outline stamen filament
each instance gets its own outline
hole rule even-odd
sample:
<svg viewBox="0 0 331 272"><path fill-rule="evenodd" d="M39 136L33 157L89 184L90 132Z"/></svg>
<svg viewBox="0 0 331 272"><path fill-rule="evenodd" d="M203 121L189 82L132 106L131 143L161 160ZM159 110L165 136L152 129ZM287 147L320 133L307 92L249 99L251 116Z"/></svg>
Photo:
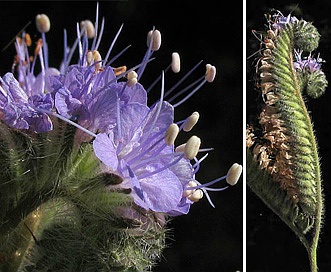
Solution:
<svg viewBox="0 0 331 272"><path fill-rule="evenodd" d="M48 114L58 118L66 122L83 131L93 137L97 137L97 135L81 126L67 118L61 115L54 112L39 108L35 108L35 110L40 112Z"/></svg>
<svg viewBox="0 0 331 272"><path fill-rule="evenodd" d="M105 60L105 63L107 63L109 56L111 52L116 41L119 36L124 25L125 24L122 24L119 29L108 50L104 60Z"/></svg>
<svg viewBox="0 0 331 272"><path fill-rule="evenodd" d="M184 154L180 154L182 155L180 156L175 160L169 164L162 167L157 170L147 174L140 176L139 179L143 179L151 176L160 172L164 171L164 170L169 168L177 163L183 158L184 158Z"/></svg>
<svg viewBox="0 0 331 272"><path fill-rule="evenodd" d="M172 87L165 93L165 97L166 97L171 93L172 93L174 89L178 87L194 70L203 62L202 60L200 61L188 72Z"/></svg>

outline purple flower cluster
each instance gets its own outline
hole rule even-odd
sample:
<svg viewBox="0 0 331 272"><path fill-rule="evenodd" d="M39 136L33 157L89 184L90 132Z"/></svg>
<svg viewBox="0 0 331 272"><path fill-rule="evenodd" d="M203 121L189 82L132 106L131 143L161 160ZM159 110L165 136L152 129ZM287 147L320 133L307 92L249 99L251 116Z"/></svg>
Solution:
<svg viewBox="0 0 331 272"><path fill-rule="evenodd" d="M28 34L23 33L22 39L17 39L16 47L18 58L17 66L19 82L15 79L13 73L8 73L1 79L0 94L0 117L3 122L14 129L24 130L28 133L42 133L53 129L51 118L60 118L92 136L93 147L96 156L102 163L102 170L118 175L123 181L118 185L122 188L130 189L135 204L146 210L165 213L173 216L187 213L192 203L197 201L205 194L212 205L207 190L219 191L225 188L209 188L213 184L225 179L232 185L238 181L242 169L240 165L234 164L227 175L202 186L194 177L206 155L200 159L196 157L198 153L207 151L211 149L200 149L200 139L194 135L184 144L175 148L174 143L179 132L191 130L199 116L196 112L185 120L174 123L174 109L183 103L207 82L214 80L216 70L214 66L207 64L206 74L172 96L171 95L181 82L189 76L198 65L190 71L176 85L165 91L165 74L171 67L174 72L178 72L180 68L179 55L174 53L172 62L155 82L161 81L161 98L150 107L147 103L147 90L138 82L154 52L159 49L161 42L160 32L156 30L149 32L147 41L148 49L140 64L130 69L111 67L112 61L107 62L113 46L122 28L118 32L105 57L101 57L98 48L101 39L104 21L103 19L100 30L95 28L90 21L84 21L81 27L77 26L77 40L69 50L64 36L65 47L64 58L60 70L48 67L48 47L45 35L50 26L45 15L38 15L43 21L36 21L43 38L39 43L34 58L29 57L27 48L29 44L26 40ZM37 57L41 64L41 73L35 78L34 69ZM78 64L70 64L73 53L78 47L79 59ZM185 97L173 104L168 103L176 100L179 95ZM125 49L112 59L119 57ZM94 35L100 31L100 36Z"/></svg>
<svg viewBox="0 0 331 272"><path fill-rule="evenodd" d="M312 57L310 54L308 57L302 58L302 51L299 52L295 52L295 59L296 59L293 63L294 67L296 70L309 72L311 74L316 71L323 73L321 69L321 68L323 61L321 58L317 57L317 59Z"/></svg>
<svg viewBox="0 0 331 272"><path fill-rule="evenodd" d="M294 23L299 21L295 16L291 16L291 14L287 15L289 16L283 16L280 12L274 15L274 22L272 24L272 29L276 30L280 30L280 29L284 28L285 25L290 23Z"/></svg>

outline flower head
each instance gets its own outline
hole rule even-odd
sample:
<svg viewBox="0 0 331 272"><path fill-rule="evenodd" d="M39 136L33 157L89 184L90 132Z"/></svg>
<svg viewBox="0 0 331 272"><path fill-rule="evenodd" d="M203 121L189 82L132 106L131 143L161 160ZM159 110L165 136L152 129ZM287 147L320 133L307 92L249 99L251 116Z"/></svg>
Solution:
<svg viewBox="0 0 331 272"><path fill-rule="evenodd" d="M98 29L98 11L95 26L87 19L77 25L77 39L71 48L67 44L66 32L64 32L64 57L59 71L48 66L48 46L45 33L49 31L50 23L46 15L38 15L36 19L37 26L42 36L37 45L32 63L26 49L28 45L26 42L17 42L16 47L18 55L18 72L19 82L11 75L6 76L3 83L0 108L3 112L3 119L9 125L18 129L30 129L37 133L52 130L51 116L59 118L76 127L93 138L93 146L95 154L102 163L101 170L118 176L123 181L118 185L110 185L111 189L117 186L130 190L135 204L144 209L171 215L187 214L192 204L205 196L213 206L207 191L219 191L225 188L210 188L210 186L224 179L230 178L233 185L242 173L233 175L233 171L227 175L202 185L195 177L201 163L207 156L197 159L198 153L210 151L212 149L200 149L201 139L193 135L186 143L175 148L175 140L180 131L190 131L199 119L199 113L195 112L184 121L174 122L174 110L185 102L207 82L213 82L216 75L216 67L207 63L205 74L181 89L179 87L196 69L202 62L197 64L169 89L165 89L165 75L170 70L177 74L180 70L180 57L178 53L173 53L171 62L157 79L146 90L140 82L148 63L153 60L152 56L161 47L161 32L153 28L147 35L147 50L140 63L130 69L123 67L113 67L112 63L128 49L128 46L109 60L114 44L120 34L123 24L119 29L104 58L98 51L104 27L104 19ZM149 105L147 95L161 80L161 94L159 100ZM33 73L37 55L41 64L41 72L36 78ZM77 48L79 56L78 63L71 64L72 57ZM77 142L86 141L85 137Z"/></svg>

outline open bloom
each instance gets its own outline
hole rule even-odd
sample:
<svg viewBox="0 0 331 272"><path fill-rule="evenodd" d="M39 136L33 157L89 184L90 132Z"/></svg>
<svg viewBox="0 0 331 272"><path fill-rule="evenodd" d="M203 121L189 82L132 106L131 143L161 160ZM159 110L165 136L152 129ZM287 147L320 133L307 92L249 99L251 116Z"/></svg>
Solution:
<svg viewBox="0 0 331 272"><path fill-rule="evenodd" d="M51 110L53 106L53 100L50 94L37 94L29 96L21 87L18 81L14 77L12 73L6 73L0 80L1 84L0 89L0 107L1 119L9 126L16 129L27 130L38 133L45 132L52 130L52 122L47 114L39 112L38 109Z"/></svg>
<svg viewBox="0 0 331 272"><path fill-rule="evenodd" d="M175 148L175 139L180 131L190 131L199 118L199 113L194 113L185 120L174 123L174 110L185 102L207 82L212 82L216 74L216 67L206 64L206 73L196 80L179 90L179 86L187 79L200 64L200 62L189 71L175 84L166 91L164 81L165 75L170 69L177 74L180 70L180 59L178 53L172 53L172 61L169 65L147 90L139 83L147 65L155 51L159 50L161 43L161 33L154 29L147 34L147 50L141 62L129 70L125 67L111 67L113 60L119 57L128 47L123 50L108 61L113 46L122 28L120 28L104 59L98 50L103 30L103 20L100 29L93 29L93 24L89 21L84 21L80 30L77 24L77 38L71 49L67 45L66 33L64 39L65 46L64 58L59 71L48 66L48 48L45 34L49 29L50 23L46 20L47 24L41 28L42 37L32 63L26 52L27 43L17 44L17 51L20 59L19 66L19 84L10 73L4 77L0 101L0 108L3 114L3 120L9 125L18 129L29 129L37 133L52 130L51 116L59 118L73 125L93 137L93 146L95 154L102 163L101 170L118 176L123 180L118 186L131 190L131 195L135 204L144 209L163 213L174 216L187 213L191 205L205 195L212 204L207 191L219 191L225 188L209 188L214 184L226 178L231 186L236 183L241 173L241 167L236 167L225 176L204 184L197 181L195 176L207 155L199 159L196 154L212 150L210 149L200 149L201 140L196 136L192 136L185 144ZM161 98L149 107L146 96L153 88L161 80ZM36 56L41 60L41 73L35 78L33 74ZM77 64L70 64L74 51L78 47L79 59ZM78 140L79 144L86 138ZM93 39L90 46L89 38Z"/></svg>

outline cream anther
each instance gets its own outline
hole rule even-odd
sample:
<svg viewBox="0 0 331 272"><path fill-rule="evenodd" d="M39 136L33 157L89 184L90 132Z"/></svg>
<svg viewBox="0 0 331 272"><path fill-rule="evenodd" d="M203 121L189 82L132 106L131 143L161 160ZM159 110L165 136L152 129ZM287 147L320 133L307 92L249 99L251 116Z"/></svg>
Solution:
<svg viewBox="0 0 331 272"><path fill-rule="evenodd" d="M80 24L81 29L83 29L85 26L85 30L88 38L90 39L95 37L96 31L95 33L95 28L93 24L90 20L83 20L85 21L81 21Z"/></svg>
<svg viewBox="0 0 331 272"><path fill-rule="evenodd" d="M197 154L199 150L201 143L201 142L200 138L196 136L192 136L187 142L185 146L184 151L185 158L192 160Z"/></svg>
<svg viewBox="0 0 331 272"><path fill-rule="evenodd" d="M206 81L211 82L213 82L216 74L216 67L209 64L207 64L206 67L206 72L205 77Z"/></svg>
<svg viewBox="0 0 331 272"><path fill-rule="evenodd" d="M191 195L190 194L187 198L192 201L195 202L199 201L203 196L203 191L200 189L196 189L198 190L194 190L194 191Z"/></svg>
<svg viewBox="0 0 331 272"><path fill-rule="evenodd" d="M153 37L152 45L151 46L151 50L155 51L159 50L159 49L161 45L161 34L159 30L152 30L148 32L147 39L147 46L149 46L152 38Z"/></svg>
<svg viewBox="0 0 331 272"><path fill-rule="evenodd" d="M242 172L242 166L237 163L234 163L230 168L227 174L226 180L228 184L232 185L232 186L236 184L240 177Z"/></svg>
<svg viewBox="0 0 331 272"><path fill-rule="evenodd" d="M165 143L169 146L173 145L177 136L179 132L179 128L177 124L173 123L168 128L165 135Z"/></svg>
<svg viewBox="0 0 331 272"><path fill-rule="evenodd" d="M199 113L197 112L195 112L191 114L192 115L188 117L185 121L183 126L183 130L186 132L190 131L195 125L198 121L199 119Z"/></svg>
<svg viewBox="0 0 331 272"><path fill-rule="evenodd" d="M98 62L95 65L95 69L97 70L101 69L102 65L101 61L102 59L100 54L99 51L95 50L94 50L92 54L93 54L93 58L94 62Z"/></svg>
<svg viewBox="0 0 331 272"><path fill-rule="evenodd" d="M86 60L88 65L91 65L93 62L93 58L94 60L92 51L88 50L86 54Z"/></svg>
<svg viewBox="0 0 331 272"><path fill-rule="evenodd" d="M130 71L127 75L127 80L128 78L127 84L129 87L133 86L137 83L138 79L136 78L138 78L138 74L134 71Z"/></svg>
<svg viewBox="0 0 331 272"><path fill-rule="evenodd" d="M40 14L38 15L37 15L35 20L37 29L39 32L44 33L48 32L50 29L50 21L48 16L44 14Z"/></svg>
<svg viewBox="0 0 331 272"><path fill-rule="evenodd" d="M194 189L189 189L191 190L184 190L183 193L183 197L187 197L191 195L192 195L192 194L194 191ZM189 188L189 187L193 187L197 186L197 183L193 181L190 181L186 187Z"/></svg>
<svg viewBox="0 0 331 272"><path fill-rule="evenodd" d="M182 144L175 148L175 152L179 153L180 152L184 152L186 144L187 143L183 144Z"/></svg>
<svg viewBox="0 0 331 272"><path fill-rule="evenodd" d="M173 52L172 55L172 57L171 68L174 73L178 73L180 70L180 57L178 53L177 52Z"/></svg>

